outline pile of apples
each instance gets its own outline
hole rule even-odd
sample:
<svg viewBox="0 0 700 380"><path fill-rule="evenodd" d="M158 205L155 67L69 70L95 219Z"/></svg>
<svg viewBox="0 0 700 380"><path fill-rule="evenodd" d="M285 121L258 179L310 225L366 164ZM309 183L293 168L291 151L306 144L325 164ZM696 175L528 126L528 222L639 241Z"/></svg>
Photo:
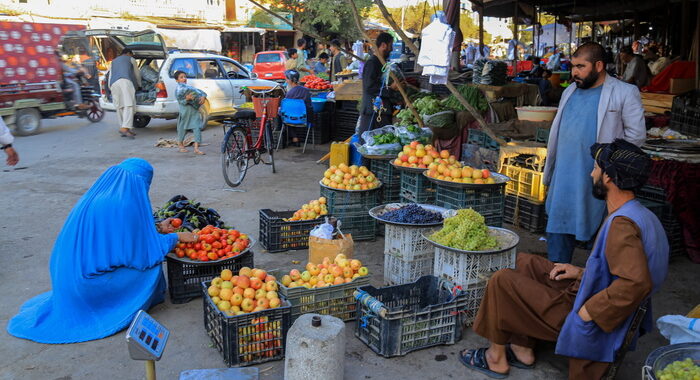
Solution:
<svg viewBox="0 0 700 380"><path fill-rule="evenodd" d="M308 203L303 205L300 210L295 211L292 217L284 219L284 221L293 221L312 220L317 218L328 214L327 205L326 206L327 201L325 197L321 197L316 200L313 200Z"/></svg>
<svg viewBox="0 0 700 380"><path fill-rule="evenodd" d="M467 166L463 166L458 162L451 164L447 164L442 163L436 164L434 163L429 166L427 174L430 177L440 180L458 183L477 184L494 184L495 180L488 169L478 169Z"/></svg>
<svg viewBox="0 0 700 380"><path fill-rule="evenodd" d="M304 287L308 289L319 288L348 283L359 277L366 276L369 274L367 267L362 266L362 262L356 259L348 260L344 254L338 254L332 262L326 256L321 264L307 263L306 270L302 272L297 269L292 269L288 275L284 275L281 279L280 284L287 288Z"/></svg>
<svg viewBox="0 0 700 380"><path fill-rule="evenodd" d="M394 162L395 166L399 166L415 168L428 169L429 165L436 162L440 163L451 164L457 162L455 157L451 155L446 149L439 152L431 145L424 145L417 141L414 141L409 144L404 146L402 152L400 152Z"/></svg>
<svg viewBox="0 0 700 380"><path fill-rule="evenodd" d="M195 243L178 243L175 248L174 252L178 258L188 257L189 259L203 261L212 261L231 258L237 256L246 249L251 244L247 234L243 234L234 229L229 230L217 228L212 226L207 226L201 230L192 231L199 236L199 240Z"/></svg>
<svg viewBox="0 0 700 380"><path fill-rule="evenodd" d="M230 269L223 269L220 276L213 278L207 291L217 308L229 316L235 316L280 307L282 302L277 292L278 285L274 276L268 275L266 271L259 269L243 267L236 276Z"/></svg>
<svg viewBox="0 0 700 380"><path fill-rule="evenodd" d="M309 89L320 90L324 90L331 89L332 87L329 81L318 77L314 75L309 75L302 78L305 82L304 88L305 87Z"/></svg>
<svg viewBox="0 0 700 380"><path fill-rule="evenodd" d="M378 187L380 183L374 174L364 166L359 166L354 165L350 166L342 163L337 166L332 166L324 172L324 178L320 181L326 186L341 190L369 190Z"/></svg>

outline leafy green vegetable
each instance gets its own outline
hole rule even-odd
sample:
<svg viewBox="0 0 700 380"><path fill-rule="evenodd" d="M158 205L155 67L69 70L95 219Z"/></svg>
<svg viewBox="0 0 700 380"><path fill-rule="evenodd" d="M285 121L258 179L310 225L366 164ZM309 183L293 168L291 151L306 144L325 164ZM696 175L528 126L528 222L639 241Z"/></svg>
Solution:
<svg viewBox="0 0 700 380"><path fill-rule="evenodd" d="M472 85L465 85L458 86L457 90L464 97L466 101L476 109L480 111L485 111L488 107L488 103L486 99L478 88ZM462 111L466 110L456 97L452 94L442 102L443 106L454 111Z"/></svg>
<svg viewBox="0 0 700 380"><path fill-rule="evenodd" d="M440 101L436 98L431 96L429 97L424 97L417 100L414 104L419 114L424 115L431 115L441 111L442 107Z"/></svg>
<svg viewBox="0 0 700 380"><path fill-rule="evenodd" d="M417 122L413 115L413 113L409 110L411 109L402 109L397 113L396 117L397 121L397 125L406 126L411 126L416 124Z"/></svg>

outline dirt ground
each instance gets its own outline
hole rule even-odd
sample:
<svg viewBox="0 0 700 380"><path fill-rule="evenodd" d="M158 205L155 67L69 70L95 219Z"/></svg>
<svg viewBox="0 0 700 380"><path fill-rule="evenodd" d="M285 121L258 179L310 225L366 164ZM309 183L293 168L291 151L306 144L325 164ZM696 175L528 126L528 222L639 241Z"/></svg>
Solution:
<svg viewBox="0 0 700 380"><path fill-rule="evenodd" d="M183 194L219 211L226 222L253 236L258 236L258 209L289 210L319 196L318 181L325 167L314 162L327 151L328 146L318 146L304 154L297 148L283 149L277 156L277 174L272 174L269 167L260 165L252 168L241 187L232 192L224 183L220 168L219 145L223 135L221 127L213 124L203 132L206 156L179 153L173 148L157 148L153 146L159 137L175 138L175 121L154 121L148 128L139 130L136 140L127 140L118 136L114 114L109 114L102 122L95 124L73 118L44 121L44 130L36 136L17 138L15 145L21 157L17 170L10 170L0 163L0 196L4 201L0 221L0 278L2 282L0 320L3 328L26 299L51 289L48 265L52 245L67 215L78 199L104 170L128 157L141 157L150 161L156 170L150 194L153 207L157 207L176 194ZM140 379L145 377L144 364L130 360L125 342L125 331L101 340L69 345L44 345L16 338L3 331L0 335L0 379ZM347 342L345 364L345 379L433 379L456 378L483 379L481 375L466 370L456 359L460 349L483 346L486 341L465 328L463 339L455 345L435 347L388 359L376 355L354 336L355 323L346 323ZM168 301L151 309L149 313L171 330L171 335L163 357L156 365L160 379L177 379L182 370L225 367L220 355L212 344L203 327L201 298L185 304L173 305ZM672 259L666 283L653 300L654 319L666 314L684 314L700 301L700 293L696 285L700 267L684 257ZM538 349L538 364L535 370L512 370L510 377L516 379L566 379L567 364L565 359L553 355L553 344L543 344ZM647 356L652 350L669 343L657 332L642 338L637 350L628 354L619 374L618 379L637 379ZM382 284L383 240L380 236L375 242L358 242L354 253L369 266L373 285ZM306 261L307 250L272 254L264 252L259 245L255 249L255 265L267 269L292 269L292 260ZM545 245L540 237L514 228L521 238L518 250L545 254ZM259 364L261 379L283 379L284 361ZM578 250L574 262L583 265L588 252Z"/></svg>

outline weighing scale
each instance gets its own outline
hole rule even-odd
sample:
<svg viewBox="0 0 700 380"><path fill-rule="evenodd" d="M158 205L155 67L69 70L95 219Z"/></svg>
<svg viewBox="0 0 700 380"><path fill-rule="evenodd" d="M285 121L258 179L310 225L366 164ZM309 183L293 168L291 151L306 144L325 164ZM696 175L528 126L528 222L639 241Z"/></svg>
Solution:
<svg viewBox="0 0 700 380"><path fill-rule="evenodd" d="M146 380L156 380L155 369L155 361L160 360L167 342L169 335L169 331L143 310L140 309L127 331L126 338L130 356L134 360L144 360L146 368Z"/></svg>
<svg viewBox="0 0 700 380"><path fill-rule="evenodd" d="M143 310L140 309L127 331L126 338L128 348L131 359L145 361L147 380L156 380L155 362L161 358L169 336L169 330L159 323ZM233 379L238 380L258 380L259 376L259 369L254 367L244 368L204 369L183 371L180 375L180 380L229 380Z"/></svg>

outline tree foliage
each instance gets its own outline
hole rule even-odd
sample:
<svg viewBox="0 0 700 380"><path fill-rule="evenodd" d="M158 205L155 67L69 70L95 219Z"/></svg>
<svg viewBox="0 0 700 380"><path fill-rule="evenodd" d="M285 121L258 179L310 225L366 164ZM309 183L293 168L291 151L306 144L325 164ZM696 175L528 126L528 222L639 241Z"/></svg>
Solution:
<svg viewBox="0 0 700 380"><path fill-rule="evenodd" d="M260 2L273 11L291 12L294 17L294 22L299 25L302 31L309 31L328 38L339 38L342 40L350 41L361 38L361 34L357 27L351 10L346 0L306 0L302 1L296 0L264 0ZM354 0L356 6L361 14L365 14L372 5L372 0Z"/></svg>

